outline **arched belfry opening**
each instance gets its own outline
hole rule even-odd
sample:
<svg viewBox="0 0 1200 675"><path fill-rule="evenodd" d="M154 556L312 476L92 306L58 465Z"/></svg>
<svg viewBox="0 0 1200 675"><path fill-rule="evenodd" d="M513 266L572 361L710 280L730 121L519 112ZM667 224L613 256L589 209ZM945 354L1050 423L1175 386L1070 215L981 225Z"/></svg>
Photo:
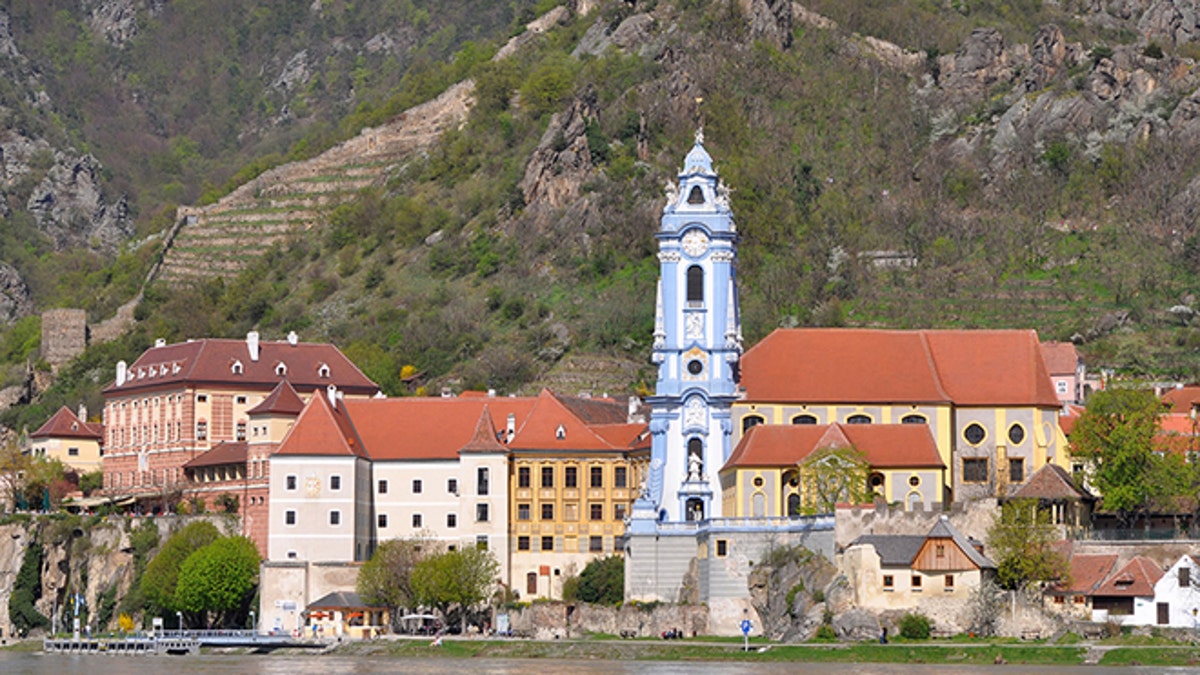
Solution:
<svg viewBox="0 0 1200 675"><path fill-rule="evenodd" d="M702 188L699 186L693 186L688 195L687 203L693 205L701 205L705 203L705 199Z"/></svg>

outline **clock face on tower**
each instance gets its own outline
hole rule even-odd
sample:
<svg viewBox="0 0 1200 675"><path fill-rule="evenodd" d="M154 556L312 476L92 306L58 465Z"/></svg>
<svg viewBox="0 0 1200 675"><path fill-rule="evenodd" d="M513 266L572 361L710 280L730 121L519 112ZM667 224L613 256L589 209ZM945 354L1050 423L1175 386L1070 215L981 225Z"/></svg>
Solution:
<svg viewBox="0 0 1200 675"><path fill-rule="evenodd" d="M682 238L682 246L685 253L689 256L694 258L700 256L707 250L709 241L707 235L702 231L698 229L691 229Z"/></svg>

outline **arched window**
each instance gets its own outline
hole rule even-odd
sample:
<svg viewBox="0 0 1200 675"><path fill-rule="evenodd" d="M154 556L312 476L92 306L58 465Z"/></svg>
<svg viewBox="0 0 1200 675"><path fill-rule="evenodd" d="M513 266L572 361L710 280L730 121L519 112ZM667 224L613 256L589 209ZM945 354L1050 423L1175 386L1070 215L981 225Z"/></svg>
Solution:
<svg viewBox="0 0 1200 675"><path fill-rule="evenodd" d="M705 203L705 198L702 190L700 186L693 186L689 193L688 200L687 199L688 204L697 205Z"/></svg>
<svg viewBox="0 0 1200 675"><path fill-rule="evenodd" d="M792 417L792 425L814 425L818 424L818 420L816 416L809 414L802 414Z"/></svg>
<svg viewBox="0 0 1200 675"><path fill-rule="evenodd" d="M919 414L909 414L901 418L901 424L926 424L928 419L924 416Z"/></svg>
<svg viewBox="0 0 1200 675"><path fill-rule="evenodd" d="M703 463L703 441L698 438L690 438L687 443L687 466L688 480L693 481L698 481L702 479Z"/></svg>
<svg viewBox="0 0 1200 675"><path fill-rule="evenodd" d="M235 360L231 367L232 374L243 374L243 365L239 360Z"/></svg>
<svg viewBox="0 0 1200 675"><path fill-rule="evenodd" d="M763 417L756 415L750 415L742 418L742 429L743 433L747 432L751 428L765 422Z"/></svg>
<svg viewBox="0 0 1200 675"><path fill-rule="evenodd" d="M277 376L282 376L286 375L287 369L286 365L281 362L276 365L275 372Z"/></svg>
<svg viewBox="0 0 1200 675"><path fill-rule="evenodd" d="M697 265L693 265L687 269L686 289L687 293L687 302L688 306L702 306L704 302L704 269Z"/></svg>
<svg viewBox="0 0 1200 675"><path fill-rule="evenodd" d="M870 424L873 422L869 416L862 414L856 414L849 416L846 420L846 424Z"/></svg>
<svg viewBox="0 0 1200 675"><path fill-rule="evenodd" d="M797 516L802 515L801 510L801 499L799 494L795 493L788 494L787 503L787 515L792 516Z"/></svg>

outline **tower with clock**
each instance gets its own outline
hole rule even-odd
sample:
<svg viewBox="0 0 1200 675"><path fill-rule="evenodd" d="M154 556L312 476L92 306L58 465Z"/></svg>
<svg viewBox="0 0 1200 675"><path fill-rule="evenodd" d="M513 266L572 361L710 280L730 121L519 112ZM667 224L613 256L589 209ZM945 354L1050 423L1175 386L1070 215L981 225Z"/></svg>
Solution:
<svg viewBox="0 0 1200 675"><path fill-rule="evenodd" d="M648 398L652 439L651 462L642 494L633 507L631 528L647 532L651 523L702 521L722 516L718 472L731 453L731 406L736 397L737 368L742 346L735 271L738 236L730 208L728 189L722 184L704 147L702 130L698 132L676 183L668 184L667 197L658 234L660 267L652 360L659 367L655 394Z"/></svg>

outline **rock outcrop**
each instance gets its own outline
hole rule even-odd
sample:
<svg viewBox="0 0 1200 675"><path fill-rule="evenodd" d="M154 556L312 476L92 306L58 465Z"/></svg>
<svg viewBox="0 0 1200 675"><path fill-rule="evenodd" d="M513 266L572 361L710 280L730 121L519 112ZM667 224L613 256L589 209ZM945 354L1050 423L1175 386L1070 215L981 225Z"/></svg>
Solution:
<svg viewBox="0 0 1200 675"><path fill-rule="evenodd" d="M125 198L121 197L113 204L108 203L100 187L100 163L92 155L88 154L74 159L59 155L58 160L33 191L26 206L34 216L40 227L55 243L57 249L80 246L111 253L134 232Z"/></svg>
<svg viewBox="0 0 1200 675"><path fill-rule="evenodd" d="M777 565L765 563L756 566L748 579L751 602L761 619L763 634L773 639L788 642L802 642L812 637L825 619L826 601L836 585L836 569L825 557L798 547L786 550L786 556L782 551L767 558Z"/></svg>
<svg viewBox="0 0 1200 675"><path fill-rule="evenodd" d="M18 271L8 263L0 262L0 322L7 323L27 315L34 309L30 291L26 283Z"/></svg>
<svg viewBox="0 0 1200 675"><path fill-rule="evenodd" d="M583 182L594 169L587 139L587 127L596 122L597 104L595 92L589 89L584 95L576 99L566 111L554 115L526 167L525 175L520 185L527 208L562 208L578 199Z"/></svg>

